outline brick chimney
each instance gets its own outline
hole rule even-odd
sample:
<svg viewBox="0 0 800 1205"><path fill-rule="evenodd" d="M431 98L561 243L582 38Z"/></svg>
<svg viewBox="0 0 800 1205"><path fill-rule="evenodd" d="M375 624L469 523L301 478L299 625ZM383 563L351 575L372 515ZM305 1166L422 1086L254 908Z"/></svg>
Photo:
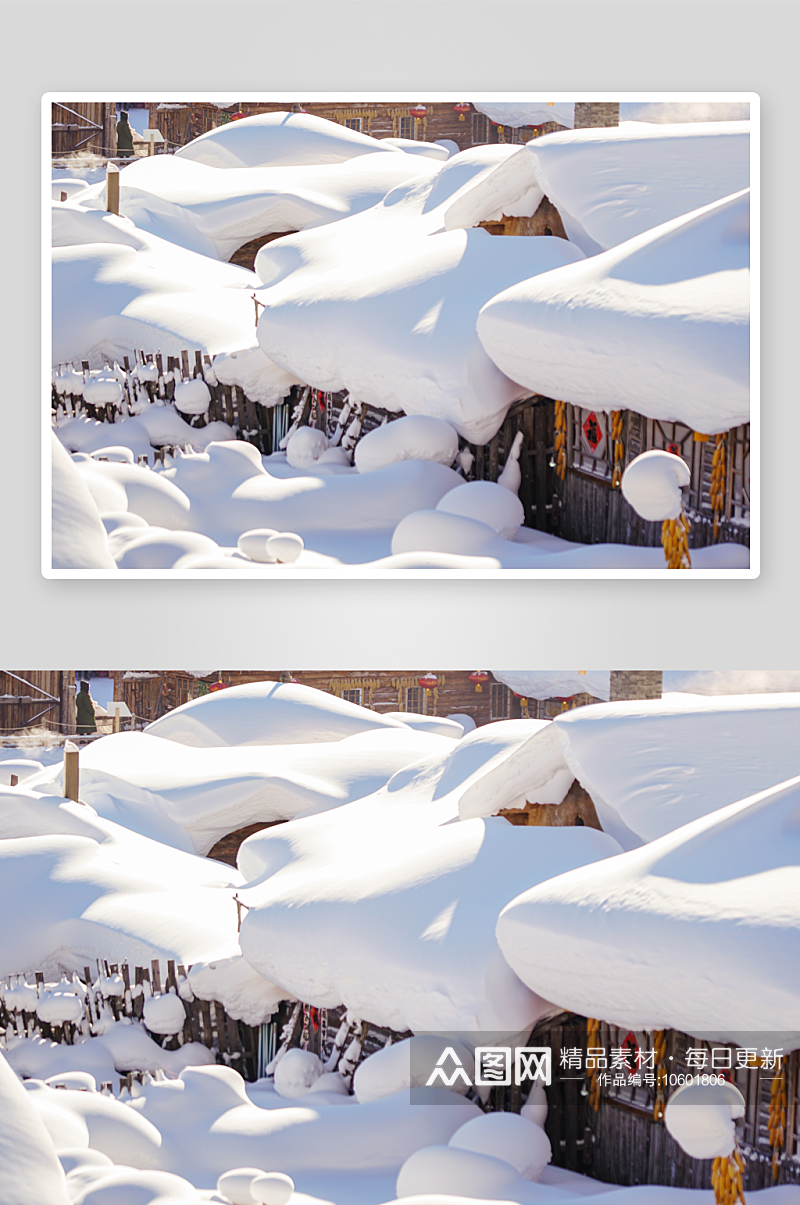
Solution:
<svg viewBox="0 0 800 1205"><path fill-rule="evenodd" d="M574 128L605 127L619 126L619 111L620 107L618 102L576 102L574 109Z"/></svg>
<svg viewBox="0 0 800 1205"><path fill-rule="evenodd" d="M610 678L610 701L657 699L662 697L662 689L663 671L644 670L636 671L611 671Z"/></svg>

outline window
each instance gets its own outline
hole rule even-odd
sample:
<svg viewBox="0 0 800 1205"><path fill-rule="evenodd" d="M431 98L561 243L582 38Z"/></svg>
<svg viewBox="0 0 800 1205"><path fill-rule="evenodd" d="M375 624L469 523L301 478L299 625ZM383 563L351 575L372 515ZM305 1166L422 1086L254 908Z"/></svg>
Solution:
<svg viewBox="0 0 800 1205"><path fill-rule="evenodd" d="M507 686L497 683L491 683L491 719L505 719L509 718L510 712L510 691Z"/></svg>
<svg viewBox="0 0 800 1205"><path fill-rule="evenodd" d="M473 112L472 117L472 139L473 145L486 144L489 140L489 120L487 116L481 113Z"/></svg>
<svg viewBox="0 0 800 1205"><path fill-rule="evenodd" d="M362 705L362 688L350 688L342 690L340 697L343 699L359 706Z"/></svg>
<svg viewBox="0 0 800 1205"><path fill-rule="evenodd" d="M414 118L410 116L404 116L397 119L397 137L413 140L416 140L416 123Z"/></svg>
<svg viewBox="0 0 800 1205"><path fill-rule="evenodd" d="M421 714L426 714L426 707L425 692L424 688L418 686L406 688L405 697L405 710L412 713Z"/></svg>
<svg viewBox="0 0 800 1205"><path fill-rule="evenodd" d="M360 132L362 132L362 117L357 117L355 118L348 118L344 119L343 124L346 128Z"/></svg>

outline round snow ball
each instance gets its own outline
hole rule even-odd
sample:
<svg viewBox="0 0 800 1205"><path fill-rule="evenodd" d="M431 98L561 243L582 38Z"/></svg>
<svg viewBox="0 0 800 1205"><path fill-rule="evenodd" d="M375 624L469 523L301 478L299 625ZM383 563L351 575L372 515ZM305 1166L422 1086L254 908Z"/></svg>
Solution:
<svg viewBox="0 0 800 1205"><path fill-rule="evenodd" d="M444 553L466 556L491 556L497 543L496 532L486 523L437 510L418 510L404 517L398 524L392 536L391 550L393 555L415 552ZM502 490L510 497L509 491Z"/></svg>
<svg viewBox="0 0 800 1205"><path fill-rule="evenodd" d="M217 1185L217 1192L235 1205L254 1205L255 1199L252 1194L251 1187L254 1181L265 1174L263 1169L247 1168L238 1168L227 1171L218 1178Z"/></svg>
<svg viewBox="0 0 800 1205"><path fill-rule="evenodd" d="M254 1201L261 1205L286 1205L294 1193L294 1182L287 1174L271 1172L260 1175L252 1182L250 1190Z"/></svg>
<svg viewBox="0 0 800 1205"><path fill-rule="evenodd" d="M289 439L286 446L287 461L292 468L305 469L313 467L329 446L329 441L324 432L310 427L299 427Z"/></svg>
<svg viewBox="0 0 800 1205"><path fill-rule="evenodd" d="M152 1033L163 1035L173 1035L182 1031L186 1020L185 1008L181 999L172 992L147 998L144 1007L144 1019L145 1027Z"/></svg>
<svg viewBox="0 0 800 1205"><path fill-rule="evenodd" d="M458 436L454 428L443 419L422 415L411 415L387 423L364 435L355 448L354 460L359 472L365 473L380 469L403 460L433 461L448 466L452 464L458 453Z"/></svg>
<svg viewBox="0 0 800 1205"><path fill-rule="evenodd" d="M282 563L293 563L297 561L304 548L304 542L299 535L292 533L279 533L269 538L265 546L267 555Z"/></svg>
<svg viewBox="0 0 800 1205"><path fill-rule="evenodd" d="M182 414L197 415L206 413L208 409L211 398L210 390L202 378L197 378L180 383L175 386L174 397L175 408Z"/></svg>
<svg viewBox="0 0 800 1205"><path fill-rule="evenodd" d="M279 534L275 529L262 528L249 530L239 537L237 545L239 552L250 560L262 563L274 563L275 556L267 553L266 546L268 540Z"/></svg>
<svg viewBox="0 0 800 1205"><path fill-rule="evenodd" d="M690 469L678 455L659 449L652 449L636 457L626 468L621 481L622 494L639 516L647 521L661 521L679 518L682 507L681 488L690 485Z"/></svg>
<svg viewBox="0 0 800 1205"><path fill-rule="evenodd" d="M323 1066L317 1055L309 1051L293 1048L288 1051L277 1065L274 1076L274 1088L281 1097L290 1098L305 1095L323 1072Z"/></svg>
<svg viewBox="0 0 800 1205"><path fill-rule="evenodd" d="M667 1131L692 1159L710 1159L727 1156L733 1151L735 1143L735 1130L734 1119L744 1115L745 1105L744 1097L734 1085L725 1083L705 1085L696 1080L679 1088L670 1098L665 1111L664 1120Z"/></svg>
<svg viewBox="0 0 800 1205"><path fill-rule="evenodd" d="M439 511L479 521L494 529L502 539L513 540L524 520L524 509L518 497L509 490L496 483L485 481L473 481L457 487L442 498L435 509Z"/></svg>
<svg viewBox="0 0 800 1205"><path fill-rule="evenodd" d="M541 1127L525 1117L509 1112L492 1112L470 1120L451 1137L449 1146L501 1159L515 1167L518 1172L529 1180L539 1180L544 1169L551 1160L552 1153L550 1140Z"/></svg>
<svg viewBox="0 0 800 1205"><path fill-rule="evenodd" d="M427 1084L432 1068L436 1066L443 1052L441 1039L431 1035L419 1035L392 1044L376 1051L358 1065L353 1078L353 1092L360 1103L367 1103L399 1092L405 1089L422 1087ZM453 1053L447 1057L444 1073L448 1079L459 1064L464 1068L465 1077L456 1076L450 1088L455 1093L466 1094L474 1077L474 1059L468 1047L454 1039L449 1048ZM437 1080L434 1087L444 1087L442 1080Z"/></svg>

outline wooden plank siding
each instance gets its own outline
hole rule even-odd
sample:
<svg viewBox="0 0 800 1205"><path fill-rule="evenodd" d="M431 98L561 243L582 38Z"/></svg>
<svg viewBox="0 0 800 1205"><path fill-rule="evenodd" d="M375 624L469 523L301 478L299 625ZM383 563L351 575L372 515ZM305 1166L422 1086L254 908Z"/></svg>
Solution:
<svg viewBox="0 0 800 1205"><path fill-rule="evenodd" d="M65 713L66 703L65 680L67 676L64 671L17 670L13 671L0 671L0 734L10 736L30 728L41 728L62 733L67 717Z"/></svg>

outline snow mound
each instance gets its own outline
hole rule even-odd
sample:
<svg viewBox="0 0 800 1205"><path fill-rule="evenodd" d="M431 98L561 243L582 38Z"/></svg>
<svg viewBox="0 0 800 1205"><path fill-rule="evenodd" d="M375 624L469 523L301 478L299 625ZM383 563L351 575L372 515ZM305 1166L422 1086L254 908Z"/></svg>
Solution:
<svg viewBox="0 0 800 1205"><path fill-rule="evenodd" d="M220 551L218 545L208 537L195 532L174 532L155 527L140 534L138 529L120 546L116 556L117 565L121 569L171 569L183 557L189 554L213 555Z"/></svg>
<svg viewBox="0 0 800 1205"><path fill-rule="evenodd" d="M327 436L323 431L306 426L298 428L289 439L286 446L286 455L288 463L294 468L310 468L318 461L323 452L328 449L329 443Z"/></svg>
<svg viewBox="0 0 800 1205"><path fill-rule="evenodd" d="M175 709L146 727L144 732L186 745L195 747L290 744L338 741L348 736L380 728L403 728L402 724L322 691L298 684L263 681L234 687L197 698Z"/></svg>
<svg viewBox="0 0 800 1205"><path fill-rule="evenodd" d="M183 1030L186 1019L186 1013L181 999L173 993L166 993L149 997L145 1002L144 1009L144 1022L147 1029L152 1033L163 1035L171 1035L179 1033Z"/></svg>
<svg viewBox="0 0 800 1205"><path fill-rule="evenodd" d="M240 119L207 132L175 152L175 158L202 163L219 168L237 168L269 165L291 165L337 163L362 155L383 151L397 153L397 148L333 122L306 113L272 112Z"/></svg>
<svg viewBox="0 0 800 1205"><path fill-rule="evenodd" d="M695 1082L683 1085L671 1095L665 1109L664 1122L666 1129L686 1153L693 1159L712 1159L732 1154L736 1140L734 1120L745 1115L745 1102L741 1092L732 1083L702 1084L697 1078Z"/></svg>
<svg viewBox="0 0 800 1205"><path fill-rule="evenodd" d="M208 386L203 379L198 377L190 380L180 382L175 386L174 401L175 407L181 414L198 415L205 414L208 410L211 398L211 394Z"/></svg>
<svg viewBox="0 0 800 1205"><path fill-rule="evenodd" d="M403 1039L375 1052L358 1065L353 1078L353 1090L359 1102L364 1103L386 1097L402 1091L425 1086L432 1055L434 1063L441 1050L441 1040L437 1037L419 1035L409 1039ZM474 1077L474 1058L470 1049L463 1043L453 1039L449 1044L455 1052L470 1079ZM461 1079L455 1081L450 1090L462 1094L470 1090ZM414 1069L425 1069L424 1076L420 1074L412 1075L411 1047L414 1043Z"/></svg>
<svg viewBox="0 0 800 1205"><path fill-rule="evenodd" d="M398 1198L414 1197L424 1194L441 1194L445 1196L462 1196L492 1202L508 1202L521 1200L517 1194L527 1183L512 1166L503 1159L450 1146L430 1145L416 1152L404 1163L397 1180L396 1190Z"/></svg>
<svg viewBox="0 0 800 1205"><path fill-rule="evenodd" d="M723 1040L751 1044L748 1034L770 1033L775 1047L800 1048L800 834L796 823L800 799L800 777L715 811L637 849L574 873L564 874L527 891L502 911L497 927L498 940L508 962L531 988L565 1008L634 1029L675 1028L693 1034L714 1034ZM747 965L748 973L733 993L725 987L730 966Z"/></svg>
<svg viewBox="0 0 800 1205"><path fill-rule="evenodd" d="M259 1205L286 1205L293 1195L295 1187L293 1180L285 1174L273 1172L271 1173L263 1173L254 1179L250 1186L251 1197Z"/></svg>
<svg viewBox="0 0 800 1205"><path fill-rule="evenodd" d="M278 533L274 528L262 528L242 533L237 542L238 550L249 559L261 563L274 563L276 558L267 551L267 542Z"/></svg>
<svg viewBox="0 0 800 1205"><path fill-rule="evenodd" d="M552 698L568 698L580 693L587 693L600 700L608 701L610 690L610 671L502 671L494 670L494 677L522 697L540 700Z"/></svg>
<svg viewBox="0 0 800 1205"><path fill-rule="evenodd" d="M449 514L457 515L489 525L502 539L512 540L524 521L524 512L522 504L517 496L500 484L488 481L472 481L464 484L449 492L437 505L437 510Z"/></svg>
<svg viewBox="0 0 800 1205"><path fill-rule="evenodd" d="M622 476L621 487L623 495L640 517L648 521L660 521L679 518L683 503L681 490L690 484L690 469L681 457L659 449L651 449L638 456L628 464Z"/></svg>
<svg viewBox="0 0 800 1205"><path fill-rule="evenodd" d="M318 1056L313 1052L296 1048L287 1051L276 1067L274 1077L275 1090L281 1097L290 1098L302 1096L309 1092L323 1072L323 1066Z"/></svg>
<svg viewBox="0 0 800 1205"><path fill-rule="evenodd" d="M527 1180L539 1180L544 1169L550 1161L552 1153L550 1141L542 1128L526 1118L511 1112L493 1112L471 1120L453 1135L449 1143L450 1147L498 1158L510 1164Z"/></svg>
<svg viewBox="0 0 800 1205"><path fill-rule="evenodd" d="M366 473L406 459L433 461L449 466L453 464L458 452L458 436L453 427L443 420L424 415L410 415L376 428L363 437L356 446L354 460L359 472Z"/></svg>
<svg viewBox="0 0 800 1205"><path fill-rule="evenodd" d="M396 186L377 206L348 218L274 241L259 251L254 268L264 284L258 295L265 306L258 323L258 342L268 359L316 388L333 391L347 389L353 397L377 407L445 420L468 440L483 444L497 431L511 403L526 392L496 368L476 337L475 322L482 305L502 289L534 275L583 259L581 250L559 238L493 238L482 229L465 229L501 210L533 210L536 184L523 148L494 146L474 148L433 167L435 175Z"/></svg>
<svg viewBox="0 0 800 1205"><path fill-rule="evenodd" d="M448 755L429 758L398 772L381 792L333 811L304 818L302 824L255 834L240 848L239 865L250 884L243 897L250 907L240 933L241 949L248 963L269 981L283 986L290 994L328 1008L343 1003L356 1015L401 1031L428 1032L484 1030L516 1033L530 1026L551 1007L523 989L500 954L494 934L496 918L516 891L563 869L618 853L618 843L594 829L520 828L498 818L455 823L459 798L479 784L496 797L520 792L515 769L505 777L510 748L520 749L536 720L486 726L458 742Z"/></svg>
<svg viewBox="0 0 800 1205"><path fill-rule="evenodd" d="M593 409L610 410L628 408L654 419L682 422L704 433L715 433L749 421L749 319L750 301L749 190L673 219L584 261L523 281L487 301L476 322L480 341L499 369L534 392Z"/></svg>

